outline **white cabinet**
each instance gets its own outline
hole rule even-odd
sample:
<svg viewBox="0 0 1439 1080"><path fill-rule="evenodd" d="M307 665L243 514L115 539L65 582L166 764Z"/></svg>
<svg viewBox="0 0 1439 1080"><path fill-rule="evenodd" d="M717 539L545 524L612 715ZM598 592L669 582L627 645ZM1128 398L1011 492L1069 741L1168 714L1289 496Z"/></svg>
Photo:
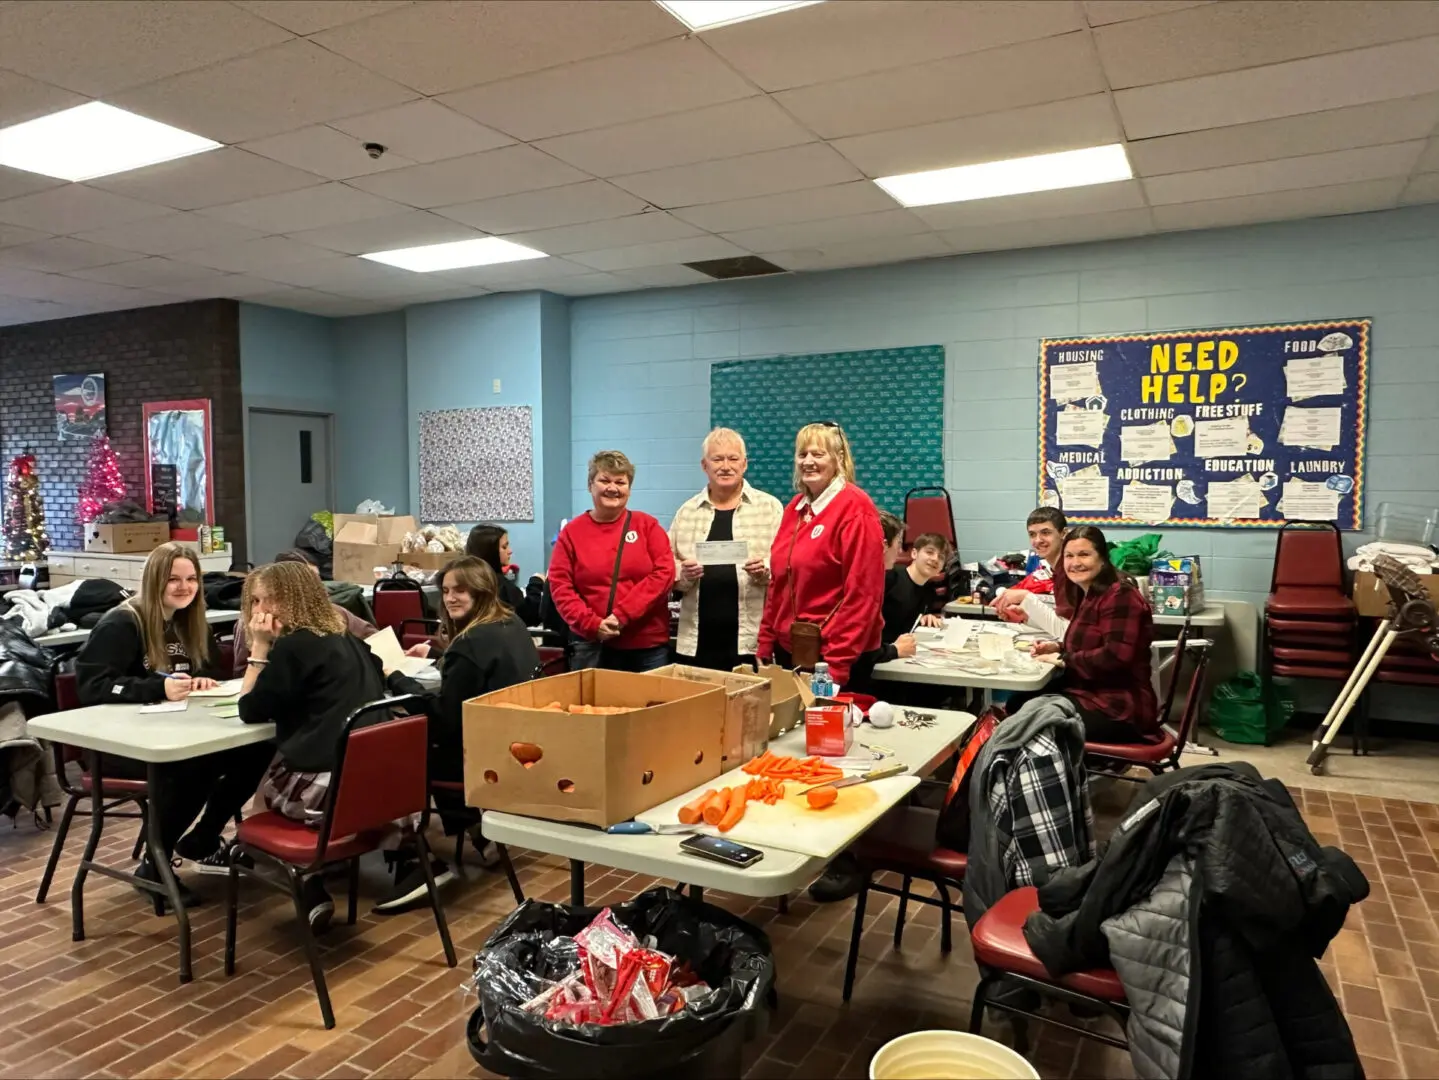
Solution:
<svg viewBox="0 0 1439 1080"><path fill-rule="evenodd" d="M101 578L110 580L131 591L139 589L148 554L111 554L88 552L50 551L46 556L50 572L50 584L52 588L89 578ZM228 545L225 550L200 557L201 572L228 572L233 558Z"/></svg>

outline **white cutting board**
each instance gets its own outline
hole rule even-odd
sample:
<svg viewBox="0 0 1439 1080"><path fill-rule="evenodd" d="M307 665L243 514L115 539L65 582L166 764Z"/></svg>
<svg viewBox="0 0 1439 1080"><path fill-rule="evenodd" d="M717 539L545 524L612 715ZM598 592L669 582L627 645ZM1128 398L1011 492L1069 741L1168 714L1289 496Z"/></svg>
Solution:
<svg viewBox="0 0 1439 1080"><path fill-rule="evenodd" d="M838 854L919 784L919 779L909 774L839 789L836 802L823 810L810 810L802 792L809 786L786 780L786 797L772 807L761 802L747 802L744 818L728 832L721 835L715 827L699 826L697 832L725 837L745 845L774 848L826 859ZM701 787L635 816L636 820L653 826L678 824L678 810L712 788L741 786L754 778L738 768Z"/></svg>

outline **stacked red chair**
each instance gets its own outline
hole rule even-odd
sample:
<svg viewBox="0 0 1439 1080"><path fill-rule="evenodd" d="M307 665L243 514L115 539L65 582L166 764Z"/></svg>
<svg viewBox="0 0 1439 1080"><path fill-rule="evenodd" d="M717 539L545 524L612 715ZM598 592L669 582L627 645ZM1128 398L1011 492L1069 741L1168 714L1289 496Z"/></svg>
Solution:
<svg viewBox="0 0 1439 1080"><path fill-rule="evenodd" d="M1346 587L1340 533L1331 522L1289 522L1280 529L1277 538L1270 593L1265 605L1265 634L1264 657L1267 676L1346 681L1356 661L1357 614Z"/></svg>

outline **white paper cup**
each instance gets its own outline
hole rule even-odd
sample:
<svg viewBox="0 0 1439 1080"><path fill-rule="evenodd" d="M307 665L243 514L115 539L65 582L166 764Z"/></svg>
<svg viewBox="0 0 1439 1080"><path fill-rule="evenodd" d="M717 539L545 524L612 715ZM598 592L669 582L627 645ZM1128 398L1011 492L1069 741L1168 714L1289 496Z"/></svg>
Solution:
<svg viewBox="0 0 1439 1080"><path fill-rule="evenodd" d="M869 1071L870 1080L1039 1080L1039 1074L1027 1060L1010 1048L984 1037L957 1031L934 1030L915 1032L895 1039L881 1047L871 1060Z"/></svg>
<svg viewBox="0 0 1439 1080"><path fill-rule="evenodd" d="M1002 660L1013 645L1013 638L1008 635L981 632L978 636L978 646L980 657L985 660L995 661Z"/></svg>

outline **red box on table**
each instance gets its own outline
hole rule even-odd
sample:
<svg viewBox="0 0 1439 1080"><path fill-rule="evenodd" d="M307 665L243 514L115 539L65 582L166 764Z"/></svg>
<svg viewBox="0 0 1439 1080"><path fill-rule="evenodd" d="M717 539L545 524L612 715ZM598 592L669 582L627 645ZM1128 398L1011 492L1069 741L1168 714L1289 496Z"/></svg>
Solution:
<svg viewBox="0 0 1439 1080"><path fill-rule="evenodd" d="M853 732L847 721L848 706L842 705L818 705L807 708L805 714L806 753L811 756L846 757L852 744Z"/></svg>

